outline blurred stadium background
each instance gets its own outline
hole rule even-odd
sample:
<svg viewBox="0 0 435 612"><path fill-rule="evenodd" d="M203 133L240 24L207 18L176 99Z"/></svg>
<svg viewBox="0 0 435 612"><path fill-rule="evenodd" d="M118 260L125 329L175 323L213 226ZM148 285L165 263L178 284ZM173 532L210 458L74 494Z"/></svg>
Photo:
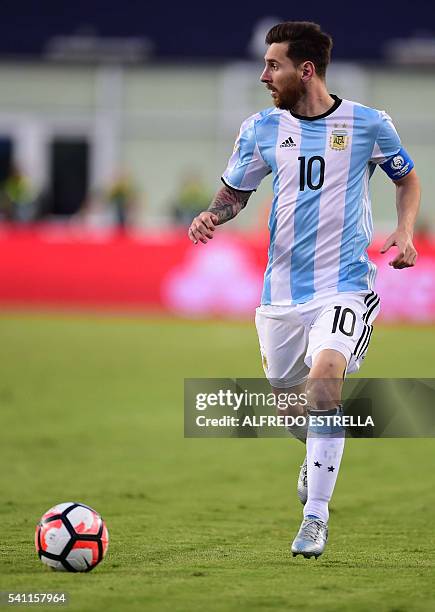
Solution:
<svg viewBox="0 0 435 612"><path fill-rule="evenodd" d="M287 543L300 521L293 480L301 460L302 448L287 440L183 440L183 377L262 377L252 314L259 298L267 247L267 220L272 181L266 180L237 220L221 228L212 243L195 247L187 241L186 227L197 210L205 208L217 187L242 119L271 103L260 82L264 33L271 24L288 18L318 21L336 40L328 81L330 91L389 112L414 160L422 181L423 197L417 240L421 258L415 270L394 271L378 253L380 243L396 223L394 188L379 169L371 182L376 234L371 253L379 266L378 289L383 299L383 323L377 326L363 376L432 377L435 324L435 7L429 2L364 3L356 9L312 0L308 8L222 2L200 8L193 4L88 2L84 6L44 0L21 4L3 1L0 24L0 301L1 489L0 588L69 590L74 610L203 610L286 609L327 610L428 610L433 604L434 543L426 521L435 504L433 480L415 475L422 464L426 476L434 471L433 440L350 441L334 503L333 536L324 561L315 568L288 563ZM112 538L108 558L90 578L43 574L32 545L33 524L50 505L73 498L96 508L106 518Z"/></svg>
<svg viewBox="0 0 435 612"><path fill-rule="evenodd" d="M185 229L194 213L206 207L217 187L242 119L271 103L260 81L265 32L277 19L308 17L300 8L290 15L270 15L254 2L246 9L232 6L230 18L222 6L211 9L207 17L186 7L172 10L168 19L164 8L155 6L151 12L137 4L126 9L93 1L86 12L47 1L28 5L28 11L14 22L14 4L7 1L0 47L0 245L3 263L0 272L0 303L12 305L89 306L169 311L181 315L249 315L258 301L267 243L266 221L271 200L271 180L266 179L241 216L221 230L213 245L194 249L186 242ZM398 273L387 268L377 252L378 242L395 224L394 189L379 170L371 183L377 237L371 254L380 265L378 289L384 299L383 319L431 322L435 316L434 250L432 236L435 213L433 160L435 156L435 66L434 11L430 3L416 2L420 9L404 14L405 4L397 1L393 9L377 5L375 21L367 10L354 22L338 7L312 4L309 17L317 21L336 38L332 66L329 72L330 91L390 112L415 162L423 183L423 202L417 237L422 255L417 269ZM406 304L399 298L404 282L409 292Z"/></svg>

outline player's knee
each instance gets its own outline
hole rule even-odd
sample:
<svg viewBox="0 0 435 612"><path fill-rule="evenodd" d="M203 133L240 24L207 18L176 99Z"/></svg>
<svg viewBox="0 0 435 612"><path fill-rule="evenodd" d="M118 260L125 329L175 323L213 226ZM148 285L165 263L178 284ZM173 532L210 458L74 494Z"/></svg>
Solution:
<svg viewBox="0 0 435 612"><path fill-rule="evenodd" d="M307 397L309 405L321 409L329 409L339 404L341 400L341 393L343 374L346 368L346 360L344 356L337 351L328 349L320 352L315 358L307 384Z"/></svg>
<svg viewBox="0 0 435 612"><path fill-rule="evenodd" d="M310 373L309 378L326 379L342 379L344 373L347 365L346 359L342 353L332 349L326 349L321 351L314 357L313 364Z"/></svg>

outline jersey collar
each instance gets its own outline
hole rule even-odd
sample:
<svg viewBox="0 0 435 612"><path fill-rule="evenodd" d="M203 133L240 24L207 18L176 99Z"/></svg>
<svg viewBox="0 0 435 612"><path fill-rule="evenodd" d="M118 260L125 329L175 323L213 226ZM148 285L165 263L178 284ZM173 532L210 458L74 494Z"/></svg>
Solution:
<svg viewBox="0 0 435 612"><path fill-rule="evenodd" d="M319 115L315 116L305 116L294 113L291 110L289 111L292 116L300 120L313 121L324 118L328 116L334 112L340 105L342 101L339 97L333 94L330 94L334 101L333 105L329 109L323 113Z"/></svg>

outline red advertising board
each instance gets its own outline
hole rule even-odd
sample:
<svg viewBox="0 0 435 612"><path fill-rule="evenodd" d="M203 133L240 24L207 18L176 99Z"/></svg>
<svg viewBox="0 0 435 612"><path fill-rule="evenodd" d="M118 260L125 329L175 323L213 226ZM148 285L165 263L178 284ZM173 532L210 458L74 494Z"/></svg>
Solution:
<svg viewBox="0 0 435 612"><path fill-rule="evenodd" d="M267 236L223 232L206 245L191 245L184 231L122 234L88 231L78 227L41 225L30 228L2 227L0 231L0 303L4 306L37 307L79 307L156 310L189 316L251 316L260 299L263 274L267 255ZM388 266L394 250L381 257L379 250L382 243L379 237L370 248L371 259L378 265L377 290L382 300L382 319L388 321L435 322L435 244L427 240L417 242L419 257L417 267L398 271Z"/></svg>

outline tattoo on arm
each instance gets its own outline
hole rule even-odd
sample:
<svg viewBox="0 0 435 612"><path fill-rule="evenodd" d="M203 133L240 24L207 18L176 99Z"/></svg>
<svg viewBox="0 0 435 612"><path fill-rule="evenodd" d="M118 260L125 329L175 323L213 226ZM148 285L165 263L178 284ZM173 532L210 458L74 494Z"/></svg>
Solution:
<svg viewBox="0 0 435 612"><path fill-rule="evenodd" d="M214 213L219 219L219 225L224 223L233 218L245 207L253 191L239 191L225 185L216 194L208 210L208 211Z"/></svg>

